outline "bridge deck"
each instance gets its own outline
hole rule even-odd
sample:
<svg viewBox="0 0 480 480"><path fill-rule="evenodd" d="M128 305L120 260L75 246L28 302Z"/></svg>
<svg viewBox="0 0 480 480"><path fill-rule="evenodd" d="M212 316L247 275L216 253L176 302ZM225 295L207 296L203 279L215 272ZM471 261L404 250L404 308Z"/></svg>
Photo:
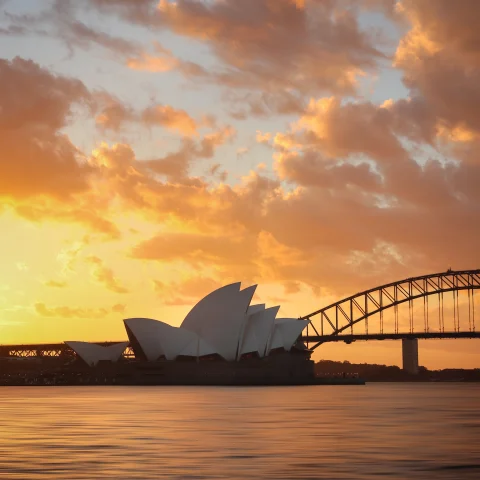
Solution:
<svg viewBox="0 0 480 480"><path fill-rule="evenodd" d="M480 332L470 331L468 332L424 332L402 333L364 334L356 334L350 335L346 334L332 335L316 335L302 336L302 341L309 343L315 343L340 342L351 343L356 341L377 340L385 340L418 339L451 339L474 338L480 338Z"/></svg>
<svg viewBox="0 0 480 480"><path fill-rule="evenodd" d="M407 333L359 334L349 335L345 334L333 335L304 335L300 339L308 344L315 344L313 348L314 349L323 343L338 342L352 343L356 341L377 340L392 340L411 339L415 338L420 339L451 339L480 338L480 332L470 331L466 332L419 332ZM48 357L75 356L74 352L65 343L49 343L47 344L28 344L6 345L0 345L0 357ZM133 353L128 346L123 356L132 357ZM95 342L101 345L111 345L119 342L110 341L112 342Z"/></svg>
<svg viewBox="0 0 480 480"><path fill-rule="evenodd" d="M19 357L23 358L34 357L74 357L76 354L69 346L64 343L47 343L43 344L26 344L4 345L0 345L0 357ZM122 342L111 341L107 342L91 342L103 346L108 346ZM128 346L125 351L124 356L128 357L132 357L133 353Z"/></svg>

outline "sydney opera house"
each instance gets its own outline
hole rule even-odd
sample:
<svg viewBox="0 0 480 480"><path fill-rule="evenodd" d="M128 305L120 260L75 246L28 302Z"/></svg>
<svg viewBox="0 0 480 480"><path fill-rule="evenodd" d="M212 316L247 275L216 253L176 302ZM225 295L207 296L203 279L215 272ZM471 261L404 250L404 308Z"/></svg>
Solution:
<svg viewBox="0 0 480 480"><path fill-rule="evenodd" d="M102 346L97 344L71 341L65 342L86 365L93 366L109 363L123 364L119 371L137 383L162 384L194 384L201 383L224 384L305 383L313 374L313 363L310 359L310 353L299 339L308 321L291 318L276 318L280 306L266 308L265 304L250 304L257 285L242 289L240 283L234 283L213 291L197 303L189 312L178 328L157 319L143 318L131 318L123 320L129 341ZM127 361L122 356L128 346L134 353L134 359Z"/></svg>

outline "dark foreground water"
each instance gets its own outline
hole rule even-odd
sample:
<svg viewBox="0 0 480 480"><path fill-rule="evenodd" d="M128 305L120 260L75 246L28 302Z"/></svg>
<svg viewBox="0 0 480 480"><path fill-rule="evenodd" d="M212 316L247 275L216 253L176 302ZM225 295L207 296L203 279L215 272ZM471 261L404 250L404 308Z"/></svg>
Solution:
<svg viewBox="0 0 480 480"><path fill-rule="evenodd" d="M0 478L11 479L217 479L367 479L376 478L407 479L480 479L480 384L370 384L366 386L336 386L244 388L212 387L0 387Z"/></svg>

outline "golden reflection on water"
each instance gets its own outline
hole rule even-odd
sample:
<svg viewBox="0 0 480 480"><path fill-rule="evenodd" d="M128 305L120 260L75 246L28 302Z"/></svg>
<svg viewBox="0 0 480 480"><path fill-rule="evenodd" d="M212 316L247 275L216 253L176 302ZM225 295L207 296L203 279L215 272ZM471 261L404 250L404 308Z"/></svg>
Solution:
<svg viewBox="0 0 480 480"><path fill-rule="evenodd" d="M13 479L228 479L260 478L265 479L362 479L379 478L406 479L480 479L480 420L478 416L480 384L369 384L364 386L252 387L4 387L0 388L0 478Z"/></svg>

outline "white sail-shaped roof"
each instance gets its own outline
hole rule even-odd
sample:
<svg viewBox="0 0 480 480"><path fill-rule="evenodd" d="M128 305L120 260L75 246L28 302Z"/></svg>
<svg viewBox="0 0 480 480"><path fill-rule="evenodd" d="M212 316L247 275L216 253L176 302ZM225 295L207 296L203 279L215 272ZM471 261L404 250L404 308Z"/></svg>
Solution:
<svg viewBox="0 0 480 480"><path fill-rule="evenodd" d="M309 320L290 319L293 321L283 322L280 327L284 341L284 347L286 351L290 351L290 350L309 322Z"/></svg>
<svg viewBox="0 0 480 480"><path fill-rule="evenodd" d="M249 315L246 319L240 347L238 353L238 360L245 353L257 352L258 348L254 330L251 319L255 315Z"/></svg>
<svg viewBox="0 0 480 480"><path fill-rule="evenodd" d="M194 332L189 332L196 336L192 340L178 355L185 356L199 357L203 356L210 355L217 353L215 349L208 344L207 342L202 339Z"/></svg>
<svg viewBox="0 0 480 480"><path fill-rule="evenodd" d="M283 348L283 338L279 329L278 328L274 328L274 329L271 336L267 350L267 355L269 354L271 350L273 350L277 348Z"/></svg>
<svg viewBox="0 0 480 480"><path fill-rule="evenodd" d="M249 306L247 311L247 315L251 315L260 311L265 310L266 306L265 304L254 304L256 305L251 305Z"/></svg>
<svg viewBox="0 0 480 480"><path fill-rule="evenodd" d="M197 332L199 335L203 325L210 317L214 323L221 319L225 318L231 310L233 301L237 296L240 290L241 283L237 282L220 288L212 292L200 300L190 311L182 322L181 327Z"/></svg>
<svg viewBox="0 0 480 480"><path fill-rule="evenodd" d="M277 348L283 348L287 351L289 351L301 333L307 325L309 321L307 320L300 320L292 318L280 318L275 321L275 326L270 340L267 355L270 350Z"/></svg>
<svg viewBox="0 0 480 480"><path fill-rule="evenodd" d="M124 322L129 337L132 344L138 343L146 359L150 361L155 361L165 354L161 346L159 331L157 327L157 321L152 319L144 318L133 318L129 319L125 319ZM133 335L134 338L130 337Z"/></svg>
<svg viewBox="0 0 480 480"><path fill-rule="evenodd" d="M174 360L189 344L198 342L198 337L194 332L180 328L174 327L166 323L157 320L142 318L133 318L124 320L126 325L134 335L141 348L148 360L153 361L164 355L167 360Z"/></svg>
<svg viewBox="0 0 480 480"><path fill-rule="evenodd" d="M246 313L257 285L239 291L240 283L235 283L219 289L208 295L193 307L182 323L181 327L194 332L226 360L236 360L238 348Z"/></svg>
<svg viewBox="0 0 480 480"><path fill-rule="evenodd" d="M108 361L117 362L130 342L123 342L107 346L103 346L89 342L77 341L66 341L64 343L74 350L78 356L90 366L95 366L100 361Z"/></svg>
<svg viewBox="0 0 480 480"><path fill-rule="evenodd" d="M257 352L260 357L266 356L265 355L267 348L268 341L274 328L275 318L280 307L278 306L258 311L248 316L244 333L242 345L239 353L239 357L245 353Z"/></svg>

